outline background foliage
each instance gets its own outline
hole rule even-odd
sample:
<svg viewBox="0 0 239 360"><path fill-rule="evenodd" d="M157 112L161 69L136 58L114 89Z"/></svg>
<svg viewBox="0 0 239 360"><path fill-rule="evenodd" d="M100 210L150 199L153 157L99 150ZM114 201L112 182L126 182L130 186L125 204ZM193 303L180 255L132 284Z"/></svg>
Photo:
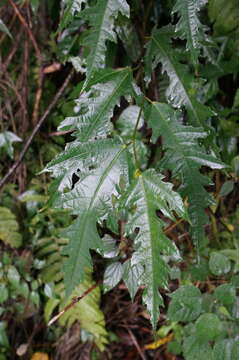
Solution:
<svg viewBox="0 0 239 360"><path fill-rule="evenodd" d="M239 161L238 149L239 67L238 49L239 39L239 6L236 0L163 0L159 1L111 0L28 0L3 0L0 5L0 114L1 118L0 141L1 202L0 207L0 359L186 359L237 359L239 355L238 324L239 251L238 236L238 183ZM49 327L49 320L77 297L91 290ZM6 181L4 176L19 158L18 165ZM22 160L22 152L29 136L36 131L28 146Z"/></svg>

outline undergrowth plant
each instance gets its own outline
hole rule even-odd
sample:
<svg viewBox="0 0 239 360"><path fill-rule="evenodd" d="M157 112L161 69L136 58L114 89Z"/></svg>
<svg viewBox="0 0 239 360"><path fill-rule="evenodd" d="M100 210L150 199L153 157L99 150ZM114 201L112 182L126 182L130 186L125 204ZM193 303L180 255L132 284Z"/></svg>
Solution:
<svg viewBox="0 0 239 360"><path fill-rule="evenodd" d="M44 168L55 178L51 188L51 205L70 210L75 220L62 234L70 241L64 249L64 276L66 293L69 297L84 280L92 266L92 249L107 259L103 282L103 289L107 292L123 280L133 300L138 288L144 289L142 298L150 315L152 326L156 329L160 314L160 308L164 303L161 293L168 289L168 283L173 265L182 259L179 249L167 230L173 223L183 223L190 234L190 240L194 248L195 266L200 267L204 258L202 247L206 237L205 229L209 221L207 208L215 203L211 191L213 184L213 170L221 170L227 167L220 157L220 146L214 124L217 119L217 105L213 97L212 82L217 83L217 74L212 78L208 69L225 72L229 71L222 61L224 48L219 39L211 37L211 30L203 23L208 21L205 14L207 0L176 0L167 23L154 14L150 6L156 10L157 2L150 2L139 32L136 28L136 14L141 6L132 1L97 0L99 1L64 1L62 27L78 18L82 22L79 56L69 57L78 72L84 73L75 107L75 116L68 117L60 124L59 129L72 132L73 140L67 143L65 149ZM211 309L203 310L202 294L198 288L192 285L193 279L187 280L190 284L180 286L173 294L167 317L173 322L189 322L193 330L189 330L184 342L184 354L187 359L198 359L206 353L218 359L228 345L233 353L238 353L238 343L228 340L221 321ZM216 288L213 295L223 306L223 311L227 311L228 320L233 321L229 308L235 302L235 288L233 284L225 284ZM230 262L224 253L214 252L210 256L209 266L213 274L220 275L230 271ZM213 351L209 342L218 339Z"/></svg>
<svg viewBox="0 0 239 360"><path fill-rule="evenodd" d="M176 355L183 354L186 360L217 359L235 359L239 358L238 323L238 299L237 295L239 266L238 239L234 232L238 215L219 220L226 231L218 231L216 218L224 209L223 199L232 192L239 171L237 151L239 90L233 88L233 99L228 99L220 79L228 79L237 87L238 68L239 8L235 0L181 0L169 1L101 0L61 0L60 22L50 43L59 61L74 67L79 81L69 96L71 101L74 94L74 105L69 114L58 126L58 132L67 135L65 149L50 161L43 171L54 177L49 190L49 207L31 217L31 228L34 235L33 249L39 278L36 288L41 287L47 299L44 310L45 321L49 321L55 309L62 310L75 298L94 286L93 290L60 318L60 323L71 325L78 320L89 338L103 351L108 341L104 316L100 308L100 289L107 293L123 280L133 301L136 293L140 294L149 314L154 333L169 342L168 350ZM0 239L8 246L19 249L23 241L15 215L3 205L0 209ZM0 135L0 150L13 157L13 143L22 141L15 133L3 130ZM98 286L94 278L97 266L94 260L101 257L103 266L97 274ZM7 273L15 267L6 261L2 273ZM44 215L45 210L51 224L46 230ZM167 321L157 329L162 312ZM4 24L0 22L0 29L11 36ZM61 219L50 216L53 207ZM26 203L35 201L31 197L20 200ZM33 306L38 306L39 300L32 299ZM1 303L10 295L4 292ZM230 15L230 21L225 21L225 14ZM9 230L4 229L6 221L10 226ZM17 287L24 283L19 277Z"/></svg>

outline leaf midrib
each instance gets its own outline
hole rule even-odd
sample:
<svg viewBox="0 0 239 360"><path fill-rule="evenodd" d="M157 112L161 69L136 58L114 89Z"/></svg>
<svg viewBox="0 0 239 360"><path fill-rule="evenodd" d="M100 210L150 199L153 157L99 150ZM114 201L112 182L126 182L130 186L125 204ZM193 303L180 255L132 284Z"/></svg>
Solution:
<svg viewBox="0 0 239 360"><path fill-rule="evenodd" d="M115 96L116 93L118 92L122 85L126 80L129 75L129 73L126 73L122 79L121 78L118 84L115 88L111 95L105 103L104 101L104 104L101 109L101 111L97 113L97 115L94 120L89 127L88 132L86 133L86 137L88 140L89 135L92 131L92 127L94 130L95 125L100 119L103 115L105 111L105 109L107 109L109 105Z"/></svg>
<svg viewBox="0 0 239 360"><path fill-rule="evenodd" d="M173 60L161 45L153 35L152 38L152 39L156 44L165 57L167 58L179 82L180 83L183 90L185 96L187 100L184 104L185 106L189 105L192 110L194 114L197 119L198 122L201 126L201 122L196 110L193 105L190 97L188 94L186 89L176 69L175 64Z"/></svg>

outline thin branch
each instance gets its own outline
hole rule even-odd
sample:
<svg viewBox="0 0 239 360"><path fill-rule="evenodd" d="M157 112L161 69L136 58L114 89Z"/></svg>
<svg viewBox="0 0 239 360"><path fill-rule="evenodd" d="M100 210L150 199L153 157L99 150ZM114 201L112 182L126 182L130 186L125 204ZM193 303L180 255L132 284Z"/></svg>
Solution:
<svg viewBox="0 0 239 360"><path fill-rule="evenodd" d="M41 54L39 48L32 32L25 19L22 15L18 7L14 2L13 0L8 0L14 9L15 12L20 21L25 28L30 38L36 53L38 59L41 63Z"/></svg>
<svg viewBox="0 0 239 360"><path fill-rule="evenodd" d="M91 292L97 287L98 287L101 282L102 281L99 281L85 291L82 295L74 297L72 299L71 303L69 304L61 311L48 322L48 326L50 326L56 321L67 311L74 306L82 299Z"/></svg>
<svg viewBox="0 0 239 360"><path fill-rule="evenodd" d="M45 112L33 130L30 136L26 142L22 150L18 159L12 166L9 170L7 174L1 179L0 184L0 190L15 171L21 163L33 140L43 123L57 103L59 99L62 95L73 75L74 71L73 68L66 78L64 82L52 101L49 105Z"/></svg>
<svg viewBox="0 0 239 360"><path fill-rule="evenodd" d="M131 339L135 346L142 360L146 360L146 357L145 357L143 352L140 347L137 341L137 340L132 332L128 327L127 330L131 338Z"/></svg>
<svg viewBox="0 0 239 360"><path fill-rule="evenodd" d="M13 0L8 0L12 6L18 18L21 23L25 28L27 32L35 50L36 55L39 68L39 72L37 82L37 88L32 116L32 123L34 127L36 125L38 121L38 117L43 90L43 82L44 76L42 62L42 56L39 48L32 31L30 27L18 8L17 4L15 4Z"/></svg>

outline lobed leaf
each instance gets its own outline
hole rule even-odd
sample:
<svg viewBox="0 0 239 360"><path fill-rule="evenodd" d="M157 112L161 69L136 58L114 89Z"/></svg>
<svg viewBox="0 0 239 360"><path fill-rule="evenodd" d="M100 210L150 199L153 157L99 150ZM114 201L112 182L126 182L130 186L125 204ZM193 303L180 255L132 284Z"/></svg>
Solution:
<svg viewBox="0 0 239 360"><path fill-rule="evenodd" d="M182 201L179 195L172 190L172 184L163 182L163 176L159 174L153 169L149 169L139 175L135 181L130 186L122 198L122 206L127 208L134 207L134 210L129 221L129 226L132 232L137 227L139 231L135 241L135 251L131 260L131 267L140 265L144 268L144 272L138 272L139 276L137 280L138 286L145 286L143 299L151 315L151 319L154 329L156 326L159 314L159 306L163 304L163 300L158 290L159 287L167 288L169 268L162 255L171 255L178 256L177 250L174 244L168 239L164 233L164 222L157 216L156 211L160 210L166 217L173 218L173 210L180 216L185 216L185 213Z"/></svg>
<svg viewBox="0 0 239 360"><path fill-rule="evenodd" d="M201 128L181 125L178 120L178 115L170 105L159 103L153 103L150 109L149 120L149 125L152 129L153 134L151 139L155 142L160 134L163 138L163 147L166 151L161 165L171 170L174 176L178 176L182 183L181 188L182 195L188 197L189 207L189 213L191 224L192 239L196 245L204 238L204 226L208 221L205 210L213 201L204 187L211 183L210 179L200 173L200 169L202 165L215 169L220 169L224 167L223 163L213 156L206 153L198 144L198 140L207 137L207 133Z"/></svg>
<svg viewBox="0 0 239 360"><path fill-rule="evenodd" d="M173 27L169 26L157 30L153 30L151 39L147 45L146 57L145 58L147 76L151 71L152 67L154 68L158 63L162 63L162 72L166 72L170 79L170 83L166 91L166 95L169 101L174 107L178 108L185 106L186 110L187 110L190 123L195 126L201 126L205 127L205 121L214 114L208 107L198 101L194 94L193 84L194 80L193 76L188 72L187 66L180 63L176 50L172 48L171 41L173 34Z"/></svg>
<svg viewBox="0 0 239 360"><path fill-rule="evenodd" d="M86 86L87 82L90 80L94 70L105 67L106 40L116 42L116 35L114 31L114 20L118 15L119 11L123 15L129 17L129 6L125 0L98 0L95 6L90 7L85 9L81 14L82 18L89 22L90 29L84 34L84 38L82 40L82 45L87 47L89 50L89 54L87 57L87 79L85 85Z"/></svg>
<svg viewBox="0 0 239 360"><path fill-rule="evenodd" d="M178 13L179 17L179 20L176 25L176 30L175 28L177 34L182 40L186 40L186 48L189 52L193 63L195 66L198 62L198 58L200 53L200 48L202 47L202 43L205 37L204 32L204 26L200 22L198 17L198 13L201 9L207 2L207 0L177 0L175 6L174 6L171 14Z"/></svg>

